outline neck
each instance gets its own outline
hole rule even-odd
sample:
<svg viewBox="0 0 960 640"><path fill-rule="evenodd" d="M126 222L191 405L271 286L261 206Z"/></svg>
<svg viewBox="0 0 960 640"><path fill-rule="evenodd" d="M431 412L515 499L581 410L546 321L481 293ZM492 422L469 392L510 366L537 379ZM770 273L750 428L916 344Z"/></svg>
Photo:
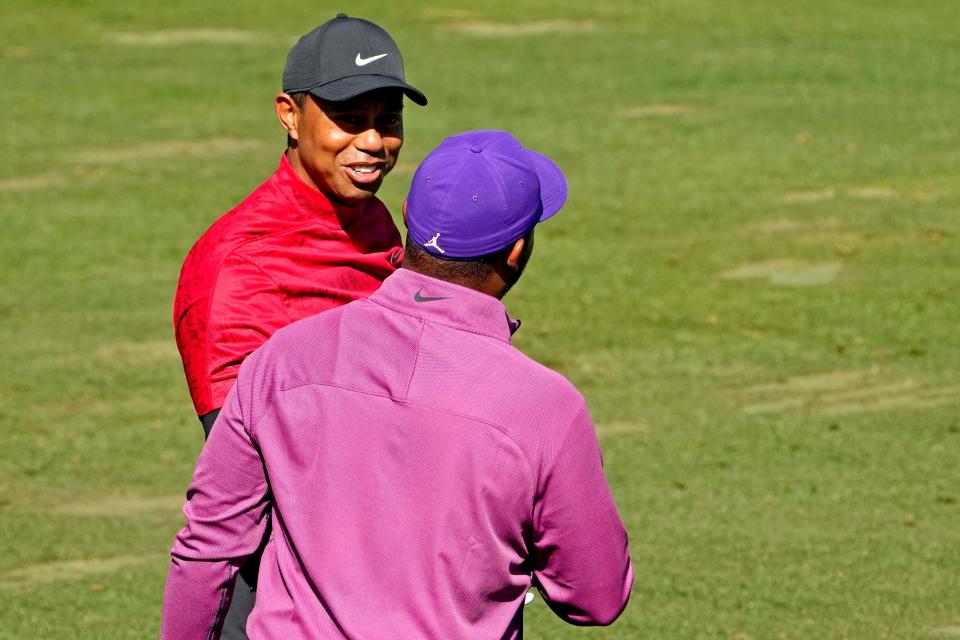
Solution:
<svg viewBox="0 0 960 640"><path fill-rule="evenodd" d="M286 157L295 173L303 183L315 190L320 191L318 186L306 170L295 147L288 147L285 153Z"/></svg>
<svg viewBox="0 0 960 640"><path fill-rule="evenodd" d="M498 299L502 299L510 289L510 285L503 280L499 273L495 272L486 278L481 279L473 278L460 278L451 276L422 265L415 265L404 263L402 268L433 278L454 284L480 292Z"/></svg>

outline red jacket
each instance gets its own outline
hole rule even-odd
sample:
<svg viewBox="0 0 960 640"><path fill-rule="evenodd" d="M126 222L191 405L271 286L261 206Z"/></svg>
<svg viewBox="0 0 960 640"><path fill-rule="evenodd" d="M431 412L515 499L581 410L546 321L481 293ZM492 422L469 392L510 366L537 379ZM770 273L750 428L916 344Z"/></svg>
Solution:
<svg viewBox="0 0 960 640"><path fill-rule="evenodd" d="M182 268L174 302L175 334L190 391L198 416L220 408L234 382L241 362L280 328L291 322L372 294L402 260L401 237L384 204L375 197L359 209L334 205L322 194L301 181L284 154L277 172L232 210L217 220L200 238L189 253Z"/></svg>

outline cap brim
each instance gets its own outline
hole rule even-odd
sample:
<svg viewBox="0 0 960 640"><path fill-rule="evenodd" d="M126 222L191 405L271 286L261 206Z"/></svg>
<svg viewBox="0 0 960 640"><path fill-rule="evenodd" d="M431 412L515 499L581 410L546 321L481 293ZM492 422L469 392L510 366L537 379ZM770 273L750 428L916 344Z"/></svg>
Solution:
<svg viewBox="0 0 960 640"><path fill-rule="evenodd" d="M310 93L322 99L332 101L345 101L374 90L386 88L399 88L416 104L424 107L427 103L427 98L420 91L396 77L384 75L368 74L363 74L340 79L309 89Z"/></svg>
<svg viewBox="0 0 960 640"><path fill-rule="evenodd" d="M566 179L560 167L548 157L532 150L526 149L533 162L540 184L540 192L542 211L539 221L545 220L558 213L565 203L568 193Z"/></svg>

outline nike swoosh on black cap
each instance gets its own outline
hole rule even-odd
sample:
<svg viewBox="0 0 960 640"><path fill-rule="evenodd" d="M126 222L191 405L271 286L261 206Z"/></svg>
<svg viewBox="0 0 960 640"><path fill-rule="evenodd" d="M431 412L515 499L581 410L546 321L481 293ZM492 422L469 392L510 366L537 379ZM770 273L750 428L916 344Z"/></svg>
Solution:
<svg viewBox="0 0 960 640"><path fill-rule="evenodd" d="M283 91L288 93L307 92L329 101L344 101L373 90L384 88L399 88L414 102L422 106L427 104L427 99L422 92L406 82L402 57L397 44L383 28L365 19L350 17L342 13L301 37L288 54L283 74Z"/></svg>

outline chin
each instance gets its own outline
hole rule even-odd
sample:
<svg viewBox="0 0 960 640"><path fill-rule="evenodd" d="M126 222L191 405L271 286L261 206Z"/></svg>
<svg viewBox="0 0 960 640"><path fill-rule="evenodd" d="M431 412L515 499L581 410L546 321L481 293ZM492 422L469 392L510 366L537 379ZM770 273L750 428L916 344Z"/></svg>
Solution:
<svg viewBox="0 0 960 640"><path fill-rule="evenodd" d="M368 202L375 196L377 189L372 189L369 191L357 189L348 194L338 194L336 200L341 204L348 207L357 207L365 204Z"/></svg>

